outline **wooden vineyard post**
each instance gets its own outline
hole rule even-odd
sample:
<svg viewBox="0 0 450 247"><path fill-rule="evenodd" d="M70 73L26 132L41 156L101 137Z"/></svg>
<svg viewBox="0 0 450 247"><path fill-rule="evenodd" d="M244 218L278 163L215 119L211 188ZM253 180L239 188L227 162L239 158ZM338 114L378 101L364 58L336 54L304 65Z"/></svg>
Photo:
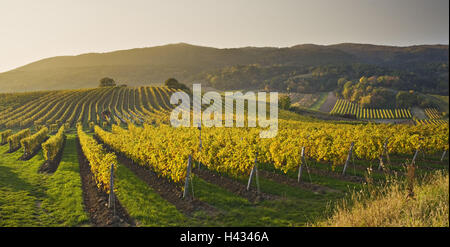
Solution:
<svg viewBox="0 0 450 247"><path fill-rule="evenodd" d="M250 189L251 184L254 176L255 176L256 180L257 190L258 195L260 192L259 176L257 166L257 158L255 158L255 163L251 171L248 182L247 187L247 191L251 190Z"/></svg>
<svg viewBox="0 0 450 247"><path fill-rule="evenodd" d="M250 174L247 187L247 192L250 188L250 187L254 173L255 173L256 166L253 166L253 167Z"/></svg>
<svg viewBox="0 0 450 247"><path fill-rule="evenodd" d="M444 151L441 157L440 161L443 162L444 159L446 154L447 150L444 150Z"/></svg>
<svg viewBox="0 0 450 247"><path fill-rule="evenodd" d="M304 155L304 151L305 147L302 147L301 154L301 163L299 167L298 176L298 181L300 184L302 173L302 168L305 160Z"/></svg>
<svg viewBox="0 0 450 247"><path fill-rule="evenodd" d="M201 125L200 123L198 127L199 131L199 154L201 153L202 147L201 131ZM199 161L199 165L198 167L200 170L201 166L201 161Z"/></svg>
<svg viewBox="0 0 450 247"><path fill-rule="evenodd" d="M192 164L192 157L190 154L189 156L187 170L187 172L185 182L184 190L183 194L183 198L187 198L188 195L189 185L190 176Z"/></svg>
<svg viewBox="0 0 450 247"><path fill-rule="evenodd" d="M115 214L115 202L114 185L114 164L111 165L110 176L110 190L109 197L108 208L114 207L114 216Z"/></svg>
<svg viewBox="0 0 450 247"><path fill-rule="evenodd" d="M351 143L348 155L344 166L342 175L345 175L346 170L348 166L349 161L352 156L352 151L354 144L354 142L351 142Z"/></svg>
<svg viewBox="0 0 450 247"><path fill-rule="evenodd" d="M379 158L379 165L378 170L383 170L384 168L383 155L380 155Z"/></svg>
<svg viewBox="0 0 450 247"><path fill-rule="evenodd" d="M388 154L387 149L387 143L388 141L387 138L383 145L383 149L380 156L379 157L379 165L378 170L383 170L384 168L384 166L383 155L386 154L386 158L388 159L388 163L390 163Z"/></svg>
<svg viewBox="0 0 450 247"><path fill-rule="evenodd" d="M417 148L417 149L414 155L412 160L411 165L414 165L415 163L416 158L419 152L420 148Z"/></svg>

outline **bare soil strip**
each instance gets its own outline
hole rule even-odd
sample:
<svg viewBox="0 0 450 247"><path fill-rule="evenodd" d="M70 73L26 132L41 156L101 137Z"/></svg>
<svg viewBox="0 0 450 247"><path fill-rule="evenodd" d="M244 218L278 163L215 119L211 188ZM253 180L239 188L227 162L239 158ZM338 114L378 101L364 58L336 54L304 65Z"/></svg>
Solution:
<svg viewBox="0 0 450 247"><path fill-rule="evenodd" d="M423 119L427 119L427 117L423 109L422 109L418 107L412 107L411 109L411 113L413 117L417 117L416 118L421 120Z"/></svg>
<svg viewBox="0 0 450 247"><path fill-rule="evenodd" d="M258 196L256 189L252 185L249 191L247 191L246 186L238 181L231 178L225 176L221 176L221 175L209 170L203 166L201 169L194 169L193 173L209 183L215 184L237 195L246 199L251 202L257 202L263 200L273 200L278 198L277 196L261 192ZM262 171L257 171L260 173Z"/></svg>
<svg viewBox="0 0 450 247"><path fill-rule="evenodd" d="M66 141L67 137L64 137L63 143L61 148L54 161L47 160L41 165L38 171L40 173L54 173L57 169L59 165L62 158L62 156L66 143Z"/></svg>
<svg viewBox="0 0 450 247"><path fill-rule="evenodd" d="M279 183L303 189L308 190L322 194L329 193L339 193L340 191L316 184L310 183L306 181L306 177L301 179L300 183L296 180L288 177L284 175L278 174L272 172L264 171L260 171L260 174L264 177L271 180L276 182Z"/></svg>
<svg viewBox="0 0 450 247"><path fill-rule="evenodd" d="M134 226L135 224L124 208L122 206L117 198L116 198L114 207L108 208L108 195L104 192L99 191L96 185L93 174L91 172L89 163L83 153L78 138L77 141L77 147L80 169L80 173L82 184L84 206L89 215L91 223L95 226L103 227L108 226L119 227Z"/></svg>
<svg viewBox="0 0 450 247"><path fill-rule="evenodd" d="M119 152L117 152L104 143L96 136L93 137L106 148L110 152L116 153L118 161L129 169L138 177L143 181L164 199L171 203L180 211L187 215L192 215L193 212L201 210L206 212L211 215L215 215L219 213L217 209L210 205L204 202L191 197L184 199L182 197L182 186L174 183L165 178L159 177L155 172L148 168L135 163L130 159L123 155Z"/></svg>

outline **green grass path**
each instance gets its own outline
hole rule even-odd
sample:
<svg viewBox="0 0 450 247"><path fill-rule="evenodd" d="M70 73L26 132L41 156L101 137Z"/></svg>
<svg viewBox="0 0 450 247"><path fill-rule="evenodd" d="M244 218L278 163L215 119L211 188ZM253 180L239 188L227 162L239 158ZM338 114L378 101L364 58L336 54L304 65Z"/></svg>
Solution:
<svg viewBox="0 0 450 247"><path fill-rule="evenodd" d="M9 149L7 145L0 146L0 226L81 226L89 224L88 217L83 208L83 204L81 182L74 135L69 135L66 144L62 160L57 171L53 174L38 174L38 169L43 162L42 150L34 157L27 161L19 161L18 159L22 154L22 149L12 153L4 153Z"/></svg>
<svg viewBox="0 0 450 247"><path fill-rule="evenodd" d="M177 210L176 207L165 200L144 182L138 178L135 174L123 165L119 164L116 175L117 197L130 216L134 219L137 226L161 227L164 226L189 226L190 220Z"/></svg>

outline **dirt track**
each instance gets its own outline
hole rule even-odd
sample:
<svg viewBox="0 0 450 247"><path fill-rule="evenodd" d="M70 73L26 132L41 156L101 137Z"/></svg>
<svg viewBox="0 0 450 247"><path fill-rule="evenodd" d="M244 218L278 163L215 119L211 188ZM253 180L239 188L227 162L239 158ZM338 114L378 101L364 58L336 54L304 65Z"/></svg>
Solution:
<svg viewBox="0 0 450 247"><path fill-rule="evenodd" d="M337 99L334 93L333 92L329 92L326 100L319 109L319 111L326 112L330 112L335 104L337 100Z"/></svg>
<svg viewBox="0 0 450 247"><path fill-rule="evenodd" d="M423 109L422 109L418 107L412 107L411 112L412 116L416 117L418 119L427 119L427 117Z"/></svg>

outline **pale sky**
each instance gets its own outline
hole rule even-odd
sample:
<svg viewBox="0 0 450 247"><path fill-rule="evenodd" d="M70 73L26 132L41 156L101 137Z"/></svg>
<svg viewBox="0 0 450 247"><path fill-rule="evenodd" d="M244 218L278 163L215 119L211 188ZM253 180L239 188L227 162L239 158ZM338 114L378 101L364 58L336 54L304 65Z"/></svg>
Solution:
<svg viewBox="0 0 450 247"><path fill-rule="evenodd" d="M449 44L449 0L443 0L225 0L187 0L183 1L165 0L159 1L139 0L0 0L0 73L43 58L62 55L74 55L90 52L102 52L183 42L192 44L222 48L252 46L264 46L285 47L303 43L332 44L347 42L406 46L418 44Z"/></svg>

